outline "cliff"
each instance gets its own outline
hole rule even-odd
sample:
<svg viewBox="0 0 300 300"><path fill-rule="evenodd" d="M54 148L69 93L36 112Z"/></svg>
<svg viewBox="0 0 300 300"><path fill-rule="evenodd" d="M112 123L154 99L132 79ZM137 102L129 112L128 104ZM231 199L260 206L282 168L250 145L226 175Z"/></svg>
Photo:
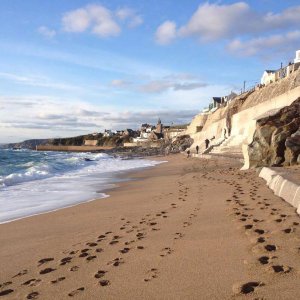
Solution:
<svg viewBox="0 0 300 300"><path fill-rule="evenodd" d="M253 137L253 141L248 145L247 149L248 163L250 168L268 166L272 166L291 165L300 163L300 97L289 106L288 106L281 109L272 115L257 120L256 127Z"/></svg>
<svg viewBox="0 0 300 300"><path fill-rule="evenodd" d="M4 144L0 146L2 148L6 148L29 149L35 149L36 147L37 146L42 145L48 143L49 140L47 139L29 139L31 140L26 140L22 142L16 143L14 143Z"/></svg>
<svg viewBox="0 0 300 300"><path fill-rule="evenodd" d="M200 146L200 152L204 151L205 147L204 143L205 139L211 139L211 145L219 145L211 151L218 153L234 153L242 155L242 145L251 143L253 139L253 135L256 127L256 120L273 113L284 107L289 105L300 96L300 69L285 78L261 88L247 92L237 97L225 106L218 108L214 113L201 113L194 117L184 134L188 134L194 141L191 150L195 151L196 145ZM226 141L224 134L224 128L226 131Z"/></svg>

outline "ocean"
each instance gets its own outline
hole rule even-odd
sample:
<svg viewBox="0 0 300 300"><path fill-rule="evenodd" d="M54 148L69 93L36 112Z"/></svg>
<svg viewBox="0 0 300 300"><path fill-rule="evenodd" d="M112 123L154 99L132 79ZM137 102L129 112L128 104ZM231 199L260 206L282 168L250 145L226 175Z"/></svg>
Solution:
<svg viewBox="0 0 300 300"><path fill-rule="evenodd" d="M22 150L0 149L0 223L3 223L22 218L55 210L62 208L97 199L107 197L103 190L112 188L117 181L121 181L116 177L121 173L130 170L154 166L160 162L147 159L124 159L120 157L115 157L102 153L82 153L60 152L40 152L29 150Z"/></svg>

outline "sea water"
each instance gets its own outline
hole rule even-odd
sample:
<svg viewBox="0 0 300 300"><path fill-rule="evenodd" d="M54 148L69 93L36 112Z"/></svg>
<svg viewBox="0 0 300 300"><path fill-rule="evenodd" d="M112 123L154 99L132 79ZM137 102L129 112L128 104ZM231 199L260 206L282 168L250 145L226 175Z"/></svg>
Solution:
<svg viewBox="0 0 300 300"><path fill-rule="evenodd" d="M27 150L22 150L0 149L0 223L6 222L34 215L51 211L96 199L107 197L103 190L113 187L113 182L116 182L116 175L128 170L148 167L156 165L161 162L145 159L125 159L108 155L103 153L82 153L60 152L42 152Z"/></svg>

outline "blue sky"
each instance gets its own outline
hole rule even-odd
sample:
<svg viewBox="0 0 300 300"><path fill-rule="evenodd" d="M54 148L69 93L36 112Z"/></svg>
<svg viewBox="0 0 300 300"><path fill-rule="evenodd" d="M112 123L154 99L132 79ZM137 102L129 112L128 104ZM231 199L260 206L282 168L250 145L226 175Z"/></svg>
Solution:
<svg viewBox="0 0 300 300"><path fill-rule="evenodd" d="M107 128L119 129L128 127L137 128L141 123L148 122L154 123L159 116L164 123L186 123L210 101L210 97L226 95L232 90L239 91L245 79L248 87L259 82L264 69L279 68L281 62L287 63L294 58L296 49L300 49L300 0L281 1L265 0L241 1L159 0L108 0L104 1L62 0L43 1L37 0L1 0L0 5L0 142L18 141L26 139L70 136L103 130Z"/></svg>

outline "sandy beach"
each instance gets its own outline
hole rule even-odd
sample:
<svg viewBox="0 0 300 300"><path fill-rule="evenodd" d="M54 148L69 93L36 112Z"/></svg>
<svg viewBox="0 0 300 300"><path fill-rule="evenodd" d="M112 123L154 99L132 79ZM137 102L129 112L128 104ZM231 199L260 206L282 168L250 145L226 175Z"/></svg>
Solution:
<svg viewBox="0 0 300 300"><path fill-rule="evenodd" d="M110 197L82 204L72 207L0 225L0 299L233 299L300 299L300 219L293 208L273 194L253 170L239 171L241 165L239 161L219 159L206 160L193 158L189 159L181 155L172 155L167 157L168 162L149 169L129 174L133 180L121 183L119 187L109 192Z"/></svg>

